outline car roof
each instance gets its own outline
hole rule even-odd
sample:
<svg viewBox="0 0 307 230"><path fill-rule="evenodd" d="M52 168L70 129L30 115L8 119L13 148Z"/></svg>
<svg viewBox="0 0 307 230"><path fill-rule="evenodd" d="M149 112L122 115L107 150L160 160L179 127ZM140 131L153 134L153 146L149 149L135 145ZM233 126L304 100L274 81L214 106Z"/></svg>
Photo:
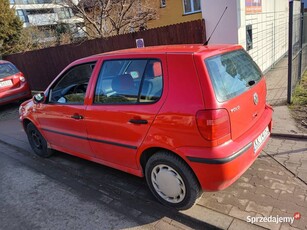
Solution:
<svg viewBox="0 0 307 230"><path fill-rule="evenodd" d="M198 44L183 44L179 45L170 45L156 46L140 48L135 48L120 50L103 53L91 56L94 57L98 57L110 55L125 54L146 54L161 53L159 54L166 53L208 53L225 52L225 50L231 50L235 49L242 48L241 46L237 45L228 44L210 45L204 46L206 45Z"/></svg>

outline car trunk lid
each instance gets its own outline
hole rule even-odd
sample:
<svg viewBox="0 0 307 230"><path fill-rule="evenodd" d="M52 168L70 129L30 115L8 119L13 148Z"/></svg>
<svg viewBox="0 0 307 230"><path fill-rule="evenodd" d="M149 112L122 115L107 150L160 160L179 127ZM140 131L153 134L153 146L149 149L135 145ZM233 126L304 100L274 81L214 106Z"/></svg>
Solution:
<svg viewBox="0 0 307 230"><path fill-rule="evenodd" d="M259 68L249 55L242 49L220 54L206 59L205 61L215 95L216 107L220 109L226 109L228 113L230 126L230 135L232 140L234 140L243 134L254 125L261 116L265 109L266 97L266 87L265 80Z"/></svg>
<svg viewBox="0 0 307 230"><path fill-rule="evenodd" d="M12 76L7 77L0 79L0 92L2 92L13 89L20 87L21 78L25 79L24 78L21 73L20 74L16 74Z"/></svg>

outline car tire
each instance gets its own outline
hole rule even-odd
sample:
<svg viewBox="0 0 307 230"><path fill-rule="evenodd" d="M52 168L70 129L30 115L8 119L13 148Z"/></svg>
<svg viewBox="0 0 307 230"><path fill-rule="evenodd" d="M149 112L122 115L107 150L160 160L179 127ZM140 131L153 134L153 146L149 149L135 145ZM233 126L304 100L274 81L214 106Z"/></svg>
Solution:
<svg viewBox="0 0 307 230"><path fill-rule="evenodd" d="M149 187L151 191L158 200L163 204L167 206L182 210L188 209L192 207L198 198L201 194L201 189L197 179L192 171L188 166L182 159L171 153L167 151L160 151L155 154L150 158L146 164L145 171L145 176Z"/></svg>
<svg viewBox="0 0 307 230"><path fill-rule="evenodd" d="M26 130L27 136L32 149L38 156L45 158L50 157L53 153L52 149L48 148L47 142L33 123L29 123Z"/></svg>

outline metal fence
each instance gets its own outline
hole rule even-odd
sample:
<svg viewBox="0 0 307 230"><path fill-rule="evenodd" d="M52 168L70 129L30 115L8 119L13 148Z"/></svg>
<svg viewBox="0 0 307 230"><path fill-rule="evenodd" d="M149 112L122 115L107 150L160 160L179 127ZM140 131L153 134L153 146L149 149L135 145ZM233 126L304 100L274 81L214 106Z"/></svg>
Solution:
<svg viewBox="0 0 307 230"><path fill-rule="evenodd" d="M304 11L304 4L299 1L290 1L289 4L289 34L288 65L288 85L287 102L290 103L292 102L292 95L296 85L300 81L302 74L306 67L307 63L307 46L303 45Z"/></svg>
<svg viewBox="0 0 307 230"><path fill-rule="evenodd" d="M11 55L4 57L4 59L12 62L26 75L32 89L35 90L44 90L48 85L59 73L63 68L73 61L80 58L99 53L128 48L136 47L136 39L140 38L144 39L145 46L172 44L180 44L203 43L205 40L205 28L203 19L194 21L168 26L132 33L100 39L89 40L80 44L75 44L65 45L21 53Z"/></svg>

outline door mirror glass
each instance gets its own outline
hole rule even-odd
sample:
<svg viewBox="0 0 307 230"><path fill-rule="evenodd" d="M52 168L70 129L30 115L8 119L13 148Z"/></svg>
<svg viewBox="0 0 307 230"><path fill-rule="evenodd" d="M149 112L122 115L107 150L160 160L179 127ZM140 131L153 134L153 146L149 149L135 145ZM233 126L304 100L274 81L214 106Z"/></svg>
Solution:
<svg viewBox="0 0 307 230"><path fill-rule="evenodd" d="M42 103L44 102L46 98L44 93L39 93L35 95L34 94L33 100L35 104Z"/></svg>

